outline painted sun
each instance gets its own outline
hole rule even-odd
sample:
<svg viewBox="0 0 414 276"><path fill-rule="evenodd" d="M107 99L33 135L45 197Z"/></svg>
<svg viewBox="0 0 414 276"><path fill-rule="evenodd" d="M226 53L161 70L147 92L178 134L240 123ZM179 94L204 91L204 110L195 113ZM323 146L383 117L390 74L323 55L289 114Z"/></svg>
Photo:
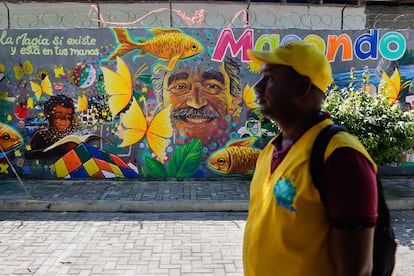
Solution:
<svg viewBox="0 0 414 276"><path fill-rule="evenodd" d="M256 62L252 61L248 63L248 68L251 73L258 74L261 72L261 64L260 64Z"/></svg>

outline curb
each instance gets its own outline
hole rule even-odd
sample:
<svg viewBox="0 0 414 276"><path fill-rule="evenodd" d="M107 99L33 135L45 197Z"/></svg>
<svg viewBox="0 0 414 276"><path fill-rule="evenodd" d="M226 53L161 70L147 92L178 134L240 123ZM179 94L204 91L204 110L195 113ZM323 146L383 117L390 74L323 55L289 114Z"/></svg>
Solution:
<svg viewBox="0 0 414 276"><path fill-rule="evenodd" d="M161 201L114 201L110 202L106 201L72 201L68 202L62 201L57 202L32 200L2 200L0 203L0 211L3 212L84 212L225 212L229 211L240 212L244 212L248 210L248 201Z"/></svg>
<svg viewBox="0 0 414 276"><path fill-rule="evenodd" d="M386 200L387 203L390 210L414 210L414 198L405 198L403 199L394 199Z"/></svg>
<svg viewBox="0 0 414 276"><path fill-rule="evenodd" d="M94 201L50 201L28 200L0 200L0 212L137 212L151 212L155 213L162 212L247 212L248 208L249 202L245 200L231 201L179 201L113 201L109 202L100 200ZM414 198L406 198L404 199L391 199L386 201L390 210L414 210Z"/></svg>

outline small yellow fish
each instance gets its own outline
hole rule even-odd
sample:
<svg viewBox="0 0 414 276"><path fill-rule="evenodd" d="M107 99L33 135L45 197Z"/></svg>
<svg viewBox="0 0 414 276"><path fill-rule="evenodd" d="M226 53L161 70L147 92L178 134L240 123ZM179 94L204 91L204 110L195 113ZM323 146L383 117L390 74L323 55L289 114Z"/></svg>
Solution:
<svg viewBox="0 0 414 276"><path fill-rule="evenodd" d="M21 146L23 142L23 140L21 136L15 129L8 125L3 123L0 123L0 148L1 146L3 152L0 152L1 153L7 153Z"/></svg>
<svg viewBox="0 0 414 276"><path fill-rule="evenodd" d="M142 56L148 53L159 58L169 64L164 68L170 72L174 69L179 59L185 59L197 55L203 51L203 46L194 38L185 34L178 29L170 28L153 28L148 30L155 35L153 38L146 40L142 38L138 38L138 42L133 42L126 28L114 28L113 30L119 44L112 55L108 59L113 60L118 56L122 56L136 49L140 50L139 56Z"/></svg>
<svg viewBox="0 0 414 276"><path fill-rule="evenodd" d="M223 174L252 174L255 168L257 159L261 150L251 147L257 138L251 136L251 138L243 139L229 142L225 147L218 150L212 153L207 162L209 169L216 173Z"/></svg>

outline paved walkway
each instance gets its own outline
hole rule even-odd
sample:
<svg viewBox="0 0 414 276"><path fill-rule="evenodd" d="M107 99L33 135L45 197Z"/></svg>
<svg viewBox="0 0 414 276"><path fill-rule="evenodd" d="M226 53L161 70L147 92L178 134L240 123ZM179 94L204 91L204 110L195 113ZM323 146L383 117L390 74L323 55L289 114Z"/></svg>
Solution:
<svg viewBox="0 0 414 276"><path fill-rule="evenodd" d="M242 242L249 196L249 180L227 179L226 180L192 181L97 180L69 181L24 181L24 187L16 180L0 180L0 275L153 275L178 275L189 276L212 275L243 276L242 261ZM414 177L393 178L383 178L385 194L390 207L399 245L397 252L397 264L394 276L414 275ZM34 211L56 211L52 212L38 212Z"/></svg>
<svg viewBox="0 0 414 276"><path fill-rule="evenodd" d="M50 276L71 275L154 276L242 276L242 246L244 229L247 212L135 213L103 213L29 212L0 212L0 275L27 275ZM396 266L394 276L410 276L414 274L414 210L391 212L398 242Z"/></svg>
<svg viewBox="0 0 414 276"><path fill-rule="evenodd" d="M112 212L170 212L193 211L247 211L249 195L249 180L231 179L226 179L220 180L206 180L180 181L174 180L164 181L132 180L41 180L24 180L22 187L16 179L6 180L0 180L0 211L61 211ZM405 177L384 177L382 181L386 197L391 210L414 209L414 175Z"/></svg>

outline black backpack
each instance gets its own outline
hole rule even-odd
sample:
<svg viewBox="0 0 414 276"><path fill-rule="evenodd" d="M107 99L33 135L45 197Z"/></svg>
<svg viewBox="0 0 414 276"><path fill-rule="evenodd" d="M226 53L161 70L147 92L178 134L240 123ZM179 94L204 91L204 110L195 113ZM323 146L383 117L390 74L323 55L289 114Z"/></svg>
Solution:
<svg viewBox="0 0 414 276"><path fill-rule="evenodd" d="M395 236L391 223L390 212L384 197L382 185L379 177L377 173L378 206L378 215L374 238L373 269L372 276L385 276L391 275L394 268L396 247ZM316 139L312 149L310 163L310 170L312 179L315 186L319 191L321 198L326 206L326 194L323 188L324 172L324 153L331 137L340 131L347 131L345 127L334 124L326 127L320 132Z"/></svg>

